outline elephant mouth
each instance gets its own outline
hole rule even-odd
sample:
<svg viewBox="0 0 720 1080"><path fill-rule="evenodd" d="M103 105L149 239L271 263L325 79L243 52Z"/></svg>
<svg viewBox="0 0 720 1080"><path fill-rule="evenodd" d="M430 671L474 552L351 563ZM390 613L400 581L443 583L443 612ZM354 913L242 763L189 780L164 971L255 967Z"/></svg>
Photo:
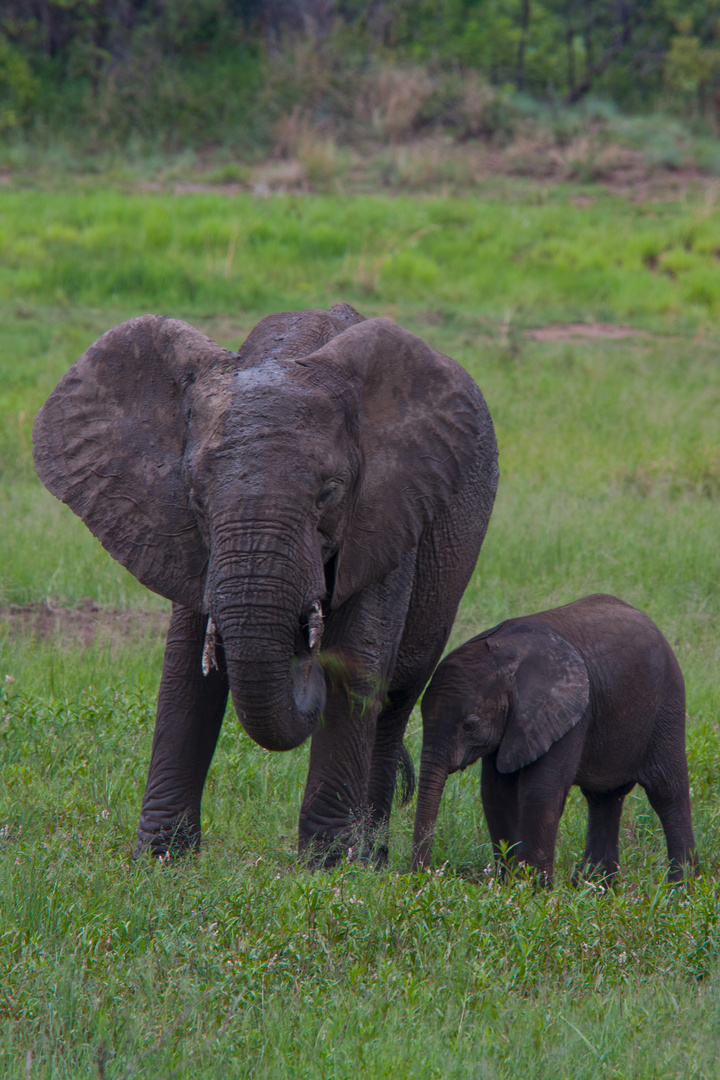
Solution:
<svg viewBox="0 0 720 1080"><path fill-rule="evenodd" d="M452 773L465 770L476 762L481 758L486 756L494 748L489 744L484 745L473 745L466 748L463 752L460 762L449 770Z"/></svg>
<svg viewBox="0 0 720 1080"><path fill-rule="evenodd" d="M323 568L325 581L326 593L323 603L323 610L326 615L331 609L336 579L338 557L338 553L336 550L325 563Z"/></svg>
<svg viewBox="0 0 720 1080"><path fill-rule="evenodd" d="M317 597L302 614L293 656L293 666L307 668L311 660L319 659L326 618L331 610L336 571L337 553L334 553L324 565L325 592L322 597Z"/></svg>
<svg viewBox="0 0 720 1080"><path fill-rule="evenodd" d="M324 627L324 619L322 606L322 602L317 598L312 604L306 617L305 630L307 637L307 645L311 654L315 654L319 649L322 639Z"/></svg>
<svg viewBox="0 0 720 1080"><path fill-rule="evenodd" d="M291 672L293 695L296 707L304 712L316 706L319 700L325 701L325 679L322 665L319 659L324 627L323 599L316 598L302 615L300 621L300 628L291 662Z"/></svg>

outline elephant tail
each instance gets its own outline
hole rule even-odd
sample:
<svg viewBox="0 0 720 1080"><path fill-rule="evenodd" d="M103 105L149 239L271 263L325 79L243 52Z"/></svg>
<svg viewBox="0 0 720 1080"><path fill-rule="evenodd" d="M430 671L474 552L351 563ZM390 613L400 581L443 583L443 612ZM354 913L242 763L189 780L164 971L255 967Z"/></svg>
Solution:
<svg viewBox="0 0 720 1080"><path fill-rule="evenodd" d="M416 777L415 770L412 758L405 744L403 743L398 763L397 778L397 785L400 790L401 805L405 805L410 801L414 794L416 789Z"/></svg>

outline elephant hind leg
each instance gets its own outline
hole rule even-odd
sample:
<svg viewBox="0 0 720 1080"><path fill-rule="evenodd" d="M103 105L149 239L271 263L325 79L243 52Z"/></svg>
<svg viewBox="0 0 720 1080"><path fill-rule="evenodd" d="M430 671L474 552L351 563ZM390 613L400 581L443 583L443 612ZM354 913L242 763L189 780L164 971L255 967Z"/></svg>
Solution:
<svg viewBox="0 0 720 1080"><path fill-rule="evenodd" d="M581 865L573 874L573 881L576 885L588 877L599 877L603 882L610 883L616 878L619 872L619 834L620 822L625 796L635 787L633 782L603 793L580 787L588 805L588 823L585 849Z"/></svg>
<svg viewBox="0 0 720 1080"><path fill-rule="evenodd" d="M698 871L698 863L692 823L692 817L688 785L671 787L663 783L643 784L651 804L662 824L666 839L669 864L668 880L673 883L682 881L686 872L694 876Z"/></svg>
<svg viewBox="0 0 720 1080"><path fill-rule="evenodd" d="M693 829L685 739L685 712L684 695L679 695L676 701L669 700L658 720L656 737L653 742L651 759L646 763L639 780L646 792L650 803L660 820L665 834L669 864L668 880L672 882L681 882L686 872L693 875L699 870Z"/></svg>

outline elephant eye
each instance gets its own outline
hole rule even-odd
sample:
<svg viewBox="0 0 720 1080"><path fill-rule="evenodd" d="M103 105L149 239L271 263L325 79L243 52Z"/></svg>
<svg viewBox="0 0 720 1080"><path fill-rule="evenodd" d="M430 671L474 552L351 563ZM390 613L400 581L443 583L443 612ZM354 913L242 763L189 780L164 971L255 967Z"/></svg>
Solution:
<svg viewBox="0 0 720 1080"><path fill-rule="evenodd" d="M316 501L317 508L325 508L334 503L340 496L343 485L343 480L339 478L335 478L325 483Z"/></svg>

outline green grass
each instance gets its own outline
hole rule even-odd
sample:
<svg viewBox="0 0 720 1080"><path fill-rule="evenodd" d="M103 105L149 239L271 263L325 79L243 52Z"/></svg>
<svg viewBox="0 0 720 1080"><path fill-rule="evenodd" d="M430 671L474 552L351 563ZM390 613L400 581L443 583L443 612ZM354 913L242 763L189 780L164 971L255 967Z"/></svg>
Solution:
<svg viewBox="0 0 720 1080"><path fill-rule="evenodd" d="M285 197L129 195L105 189L53 195L41 192L0 192L0 299L30 310L36 305L153 309L159 306L201 314L274 311L278 306L321 305L341 295L354 300L509 318L512 323L560 318L590 319L619 318L666 331L704 326L720 312L720 275L716 272L720 238L720 212L711 195L699 204L661 203L645 206L602 197L590 206L575 206L561 189L551 194L524 186L509 199Z"/></svg>
<svg viewBox="0 0 720 1080"><path fill-rule="evenodd" d="M709 203L634 205L601 197L589 208L527 189L525 201L296 198L125 196L116 192L1 194L0 513L3 527L0 603L76 602L89 595L107 607L167 607L116 565L75 517L44 491L31 470L30 437L33 414L66 368L107 326L148 309L186 318L233 347L265 311L351 300L366 314L388 314L462 362L480 383L494 416L501 453L501 485L486 544L459 613L452 645L500 620L598 591L614 592L650 613L677 649L688 687L688 748L697 839L705 877L682 891L665 887L664 837L642 791L628 797L622 833L623 882L612 895L567 885L583 845L584 801L573 791L560 829L556 891L539 895L522 881L501 885L485 870L491 853L480 805L477 768L447 783L431 876L409 876L412 806L395 811L390 872L379 876L353 866L313 876L295 867L295 832L309 749L270 756L251 743L229 712L205 792L203 856L172 870L128 866L150 748L161 643L75 648L0 635L0 1069L2 1077L381 1077L719 1077L720 1010L720 775L718 763L720 600L720 447L716 248L720 245L720 213ZM535 342L524 337L524 327L590 318L633 323L647 334L627 340ZM417 762L422 734L416 713L407 740ZM703 275L709 290L700 302L693 275ZM674 277L660 269L672 256Z"/></svg>

